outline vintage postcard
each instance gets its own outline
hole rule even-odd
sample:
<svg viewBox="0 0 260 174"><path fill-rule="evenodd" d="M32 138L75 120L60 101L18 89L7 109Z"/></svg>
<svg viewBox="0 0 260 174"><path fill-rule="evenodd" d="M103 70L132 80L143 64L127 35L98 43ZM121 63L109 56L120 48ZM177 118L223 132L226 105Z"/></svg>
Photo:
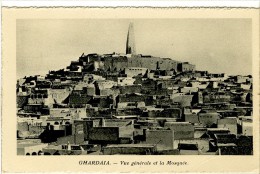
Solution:
<svg viewBox="0 0 260 174"><path fill-rule="evenodd" d="M60 8L2 8L2 15L2 93L2 142L3 172L167 172L246 172L259 173L259 9L213 8Z"/></svg>

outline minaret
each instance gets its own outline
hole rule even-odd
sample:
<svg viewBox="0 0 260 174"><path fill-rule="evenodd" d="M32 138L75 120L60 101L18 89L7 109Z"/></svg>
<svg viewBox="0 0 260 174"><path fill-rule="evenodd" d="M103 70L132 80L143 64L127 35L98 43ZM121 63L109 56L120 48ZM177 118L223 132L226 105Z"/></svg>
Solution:
<svg viewBox="0 0 260 174"><path fill-rule="evenodd" d="M135 43L134 30L133 23L130 23L129 26L127 38L126 47L126 54L130 54L135 55L136 53L135 47Z"/></svg>

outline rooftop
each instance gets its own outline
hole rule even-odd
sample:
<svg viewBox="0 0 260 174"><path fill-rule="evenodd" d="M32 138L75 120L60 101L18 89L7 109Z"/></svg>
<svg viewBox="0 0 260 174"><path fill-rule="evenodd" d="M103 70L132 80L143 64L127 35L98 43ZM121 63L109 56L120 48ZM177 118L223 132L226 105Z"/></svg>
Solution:
<svg viewBox="0 0 260 174"><path fill-rule="evenodd" d="M108 145L107 148L116 147L122 148L133 147L139 148L146 147L152 148L156 146L152 144L115 144L113 145Z"/></svg>

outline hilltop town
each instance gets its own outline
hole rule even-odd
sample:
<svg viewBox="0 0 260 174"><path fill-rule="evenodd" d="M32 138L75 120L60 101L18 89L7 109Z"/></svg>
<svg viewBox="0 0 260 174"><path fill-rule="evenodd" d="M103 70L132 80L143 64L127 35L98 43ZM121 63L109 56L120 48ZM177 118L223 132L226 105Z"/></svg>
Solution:
<svg viewBox="0 0 260 174"><path fill-rule="evenodd" d="M170 58L155 57L136 53L133 23L129 25L125 53L97 54L98 53L83 54L75 61L63 69L50 71L44 76L37 75L25 77L17 80L17 155L109 155L122 154L127 155L131 154L138 155L253 155L252 81L252 75L244 76L240 75L230 76L224 73L219 74L196 70L195 65L185 62L176 61Z"/></svg>

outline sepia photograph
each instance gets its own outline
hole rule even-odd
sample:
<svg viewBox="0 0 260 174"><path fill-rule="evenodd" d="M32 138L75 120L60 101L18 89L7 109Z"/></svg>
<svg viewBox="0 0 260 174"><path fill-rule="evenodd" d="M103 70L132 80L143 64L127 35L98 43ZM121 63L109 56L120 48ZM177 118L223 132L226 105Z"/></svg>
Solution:
<svg viewBox="0 0 260 174"><path fill-rule="evenodd" d="M205 17L204 12L197 16L189 14L185 18L180 14L176 15L175 9L149 9L145 16L143 9L130 9L126 12L108 9L84 9L87 14L71 18L69 13L75 14L76 9L67 9L68 13L54 17L46 14L49 10L22 9L17 12L6 9L7 15L25 13L24 17L18 17L12 20L14 45L12 52L14 70L10 83L15 91L9 91L12 95L12 114L8 115L12 118L13 136L9 137L14 145L9 147L16 157L25 161L47 159L57 155L64 156L60 159L69 161L66 156L76 156L81 160L75 160L78 166L122 166L145 167L162 165L171 166L182 166L181 171L192 163L186 160L196 156L197 162L201 159L204 163L206 158L217 160L227 157L236 158L242 161L249 158L253 160L259 156L258 148L259 144L259 102L254 90L258 90L259 67L253 63L259 64L255 47L260 44L255 41L260 35L255 33L257 28L252 13L244 13L239 17L237 10L228 17L223 17L227 11L223 10L222 16ZM118 156L118 161L111 161L111 155ZM168 160L153 161L159 156ZM62 9L51 9L59 14ZM156 11L162 12L160 17L156 16ZM259 170L259 165L255 164L250 167L258 166L255 170ZM136 16L130 14L132 10L136 12ZM3 64L4 70L10 62ZM30 10L35 16L28 15ZM96 17L99 12L104 16ZM123 161L131 158L135 161ZM173 171L169 167L166 171ZM150 158L153 160L141 160Z"/></svg>
<svg viewBox="0 0 260 174"><path fill-rule="evenodd" d="M252 82L252 24L250 19L154 19L122 20L118 19L72 20L43 20L17 19L17 28L17 84L17 155L113 155L118 154L155 155L253 155Z"/></svg>

